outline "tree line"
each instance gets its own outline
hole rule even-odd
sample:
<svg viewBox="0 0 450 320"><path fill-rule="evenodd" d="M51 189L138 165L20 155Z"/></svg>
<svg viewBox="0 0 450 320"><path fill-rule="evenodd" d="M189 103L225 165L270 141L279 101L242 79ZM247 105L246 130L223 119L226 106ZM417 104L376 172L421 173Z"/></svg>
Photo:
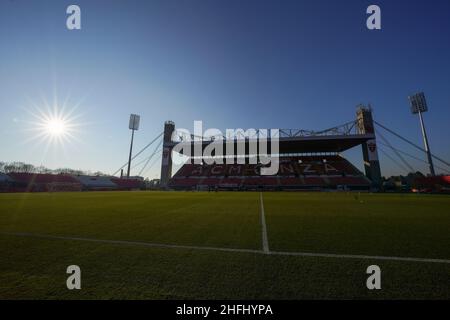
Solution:
<svg viewBox="0 0 450 320"><path fill-rule="evenodd" d="M75 169L68 168L64 168L50 169L44 166L36 166L22 162L4 162L0 161L0 172L6 174L15 172L16 173L28 173L51 174L59 174L82 175L107 176L102 172L98 171L94 172Z"/></svg>

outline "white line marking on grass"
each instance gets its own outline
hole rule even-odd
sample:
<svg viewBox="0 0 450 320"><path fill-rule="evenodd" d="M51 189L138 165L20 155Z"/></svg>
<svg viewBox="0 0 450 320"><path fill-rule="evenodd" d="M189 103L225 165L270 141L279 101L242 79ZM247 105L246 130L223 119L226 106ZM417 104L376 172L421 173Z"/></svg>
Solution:
<svg viewBox="0 0 450 320"><path fill-rule="evenodd" d="M400 261L409 262L416 262L437 263L450 264L450 260L446 259L419 258L407 257L385 256L358 255L344 254L315 253L293 252L288 252L273 251L269 252L273 255L292 256L314 257L333 258L349 259L374 260Z"/></svg>
<svg viewBox="0 0 450 320"><path fill-rule="evenodd" d="M153 243L137 241L117 240L111 240L90 238L67 236L59 236L39 234L27 233L20 233L0 232L1 235L6 235L26 237L30 237L48 239L68 240L77 241L94 242L98 243L113 244L129 245L162 248L180 249L201 250L217 251L230 252L253 253L261 253L261 250L248 249L228 248L213 247L203 246L181 245L169 244Z"/></svg>
<svg viewBox="0 0 450 320"><path fill-rule="evenodd" d="M0 235L5 235L23 237L64 240L77 241L91 242L109 244L127 245L149 247L157 248L180 249L210 251L240 253L262 254L266 255L268 253L261 250L229 248L211 247L201 246L179 245L152 243L136 241L110 240L79 237L72 237L27 233L0 232ZM450 264L450 259L440 259L418 258L406 257L384 256L357 255L343 254L314 253L298 252L270 251L270 255L307 257L327 258L348 259L373 260L413 262L432 263Z"/></svg>
<svg viewBox="0 0 450 320"><path fill-rule="evenodd" d="M262 238L263 251L266 253L270 253L268 239L267 232L267 228L265 218L264 205L263 200L263 196L261 191L260 194L260 204L261 218Z"/></svg>

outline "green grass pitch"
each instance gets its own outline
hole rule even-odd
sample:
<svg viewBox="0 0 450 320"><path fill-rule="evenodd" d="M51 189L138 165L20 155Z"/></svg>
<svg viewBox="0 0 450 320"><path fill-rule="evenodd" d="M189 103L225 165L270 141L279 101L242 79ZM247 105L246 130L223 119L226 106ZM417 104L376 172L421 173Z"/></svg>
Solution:
<svg viewBox="0 0 450 320"><path fill-rule="evenodd" d="M410 261L378 260L371 258L358 258L278 255L262 253L261 205L259 192L80 192L67 193L0 194L0 299L417 299L450 299L450 264ZM263 192L268 244L271 251L424 258L450 260L450 196L384 194ZM366 286L366 268L374 263L382 269L382 290L368 290ZM66 267L75 264L82 269L82 290L66 289ZM130 243L115 243L74 240L69 237L175 245L187 247L154 247ZM23 236L13 233L54 236L62 238ZM246 249L250 251L223 251L219 248ZM217 249L202 250L197 247L212 247Z"/></svg>

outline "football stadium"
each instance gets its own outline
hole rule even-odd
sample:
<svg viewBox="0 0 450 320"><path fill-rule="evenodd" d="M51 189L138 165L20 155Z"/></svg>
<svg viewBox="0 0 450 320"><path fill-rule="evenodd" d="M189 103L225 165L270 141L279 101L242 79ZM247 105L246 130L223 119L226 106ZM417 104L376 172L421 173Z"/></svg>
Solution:
<svg viewBox="0 0 450 320"><path fill-rule="evenodd" d="M370 108L359 106L356 121L321 132L306 132L299 130L283 130L284 135L279 137L279 167L277 175L261 175L262 163L250 164L257 155L250 152L251 138L228 140L216 140L209 138L188 142L178 138L174 123L168 120L164 125L160 182L157 189L146 190L142 179L124 177L122 169L119 177L58 174L15 173L2 174L1 215L2 256L10 258L1 260L1 296L5 298L82 299L404 299L450 299L448 280L450 269L450 233L448 176L421 178L418 183L442 187L421 192L383 193L374 124ZM199 145L201 151L213 143L217 146L244 144L245 156L241 164L225 164L228 159L215 159L213 164L207 164L203 158L195 164L192 156L172 175L172 154L177 146L189 151ZM72 260L83 266L83 279L88 284L79 291L60 291L61 282L65 275L64 269ZM366 268L371 265L383 266L383 289L375 293L365 287ZM364 174L340 154L343 150L360 146L366 170ZM146 149L157 140L153 139Z"/></svg>
<svg viewBox="0 0 450 320"><path fill-rule="evenodd" d="M193 9L182 3L140 2L142 11L111 0L110 19L90 20L105 8L82 0L80 6L47 2L49 18L58 15L61 7L68 21L61 31L51 23L37 22L46 33L41 43L35 30L32 39L16 21L23 5L14 3L0 4L4 18L17 32L0 55L14 81L0 77L4 89L0 94L0 125L3 135L0 151L0 300L231 300L236 301L311 300L450 300L450 160L448 134L448 46L419 29L414 32L432 47L434 56L420 51L410 57L430 82L411 74L405 59L410 47L399 40L411 35L393 27L392 18L386 18L396 37L388 40L378 27L368 27L366 6L352 0L343 26L352 36L342 36L333 19L324 29L305 15L300 22L297 17L299 3L279 5L269 1L250 19L256 2L244 4L196 2ZM364 75L366 64L359 51L369 56L381 45L384 61L375 63L374 77ZM200 117L220 127L243 127L224 134L218 129L196 130ZM77 96L86 96L77 103L57 96L58 89ZM325 1L304 8L317 15L324 11ZM40 91L51 92L42 104L28 95L46 95ZM432 33L450 26L437 23L428 25ZM425 4L411 9L418 21ZM400 7L382 1L386 8L399 13ZM36 65L29 58L34 49L41 62ZM355 16L363 6L364 27ZM374 99L376 104L358 104L359 99ZM194 122L194 134L184 128ZM76 22L86 9L86 20ZM89 119L80 124L83 112ZM444 9L431 12L440 17ZM298 32L302 41L294 45ZM155 12L151 20L144 13Z"/></svg>

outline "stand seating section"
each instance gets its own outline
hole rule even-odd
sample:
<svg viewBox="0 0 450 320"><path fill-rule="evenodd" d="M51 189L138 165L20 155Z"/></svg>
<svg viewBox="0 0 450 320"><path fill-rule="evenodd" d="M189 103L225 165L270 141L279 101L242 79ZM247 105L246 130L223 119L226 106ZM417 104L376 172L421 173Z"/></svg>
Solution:
<svg viewBox="0 0 450 320"><path fill-rule="evenodd" d="M137 179L132 179L116 178L112 177L111 180L117 187L120 190L134 190L139 189L143 186L142 185L143 182Z"/></svg>
<svg viewBox="0 0 450 320"><path fill-rule="evenodd" d="M122 179L114 177L102 176L75 175L63 174L49 174L27 173L9 173L0 175L0 192L45 192L68 191L95 190L133 190L141 188L143 181L136 179Z"/></svg>
<svg viewBox="0 0 450 320"><path fill-rule="evenodd" d="M343 157L337 155L335 156L320 156L286 157L280 158L278 175L272 176L260 176L261 164L215 164L211 165L203 164L194 164L190 163L183 165L170 181L168 186L177 189L189 188L192 189L200 187L238 188L271 187L277 188L288 187L315 187L321 188L343 186L366 187L370 187L370 182L362 173Z"/></svg>

